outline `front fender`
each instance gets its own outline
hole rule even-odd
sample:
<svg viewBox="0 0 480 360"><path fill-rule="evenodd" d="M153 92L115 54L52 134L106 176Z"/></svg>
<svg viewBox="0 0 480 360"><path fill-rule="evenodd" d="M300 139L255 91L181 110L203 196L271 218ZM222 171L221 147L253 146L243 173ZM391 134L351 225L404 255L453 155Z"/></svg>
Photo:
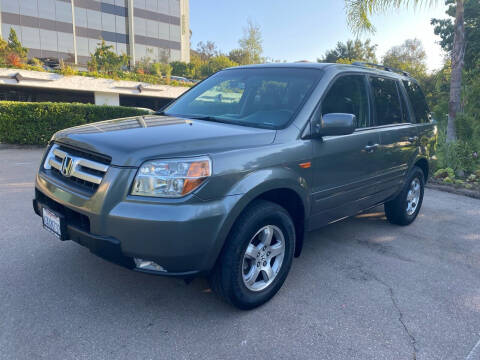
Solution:
<svg viewBox="0 0 480 360"><path fill-rule="evenodd" d="M220 229L217 240L209 258L212 262L206 266L212 269L216 261L235 222L239 216L251 202L267 192L272 190L285 189L292 190L299 196L302 202L306 219L310 212L310 202L308 186L306 178L297 172L285 167L262 169L254 172L248 173L239 181L235 185L227 196L236 200L231 208ZM307 173L309 169L301 169Z"/></svg>

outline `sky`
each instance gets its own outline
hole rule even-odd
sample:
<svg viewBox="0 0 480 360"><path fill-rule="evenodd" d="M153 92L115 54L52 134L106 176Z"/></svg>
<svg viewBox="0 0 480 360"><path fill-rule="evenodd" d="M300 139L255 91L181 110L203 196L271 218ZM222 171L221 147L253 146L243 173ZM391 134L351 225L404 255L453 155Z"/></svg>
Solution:
<svg viewBox="0 0 480 360"><path fill-rule="evenodd" d="M343 0L244 0L240 1L224 0L190 0L190 25L192 32L191 44L194 50L199 41L214 41L220 50L226 53L232 49L238 47L238 40L242 35L249 18L259 25L262 31L264 56L278 60L296 61L301 60L316 61L317 57L322 57L327 49L334 48L337 42L356 38L347 26ZM372 17L372 21L377 30L375 34L361 36L362 41L368 38L378 45L377 56L381 61L381 57L391 46L400 45L406 39L417 38L421 40L426 51L428 69L433 70L441 67L445 55L438 44L439 38L433 32L433 28L430 24L430 18L446 18L444 1L440 0L433 7L412 8L400 11L392 10L385 14Z"/></svg>

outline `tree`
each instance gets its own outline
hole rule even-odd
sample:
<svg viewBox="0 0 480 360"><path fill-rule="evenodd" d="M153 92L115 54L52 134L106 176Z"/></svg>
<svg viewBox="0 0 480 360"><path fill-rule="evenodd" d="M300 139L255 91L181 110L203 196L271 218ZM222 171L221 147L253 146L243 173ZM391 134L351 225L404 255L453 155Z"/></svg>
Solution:
<svg viewBox="0 0 480 360"><path fill-rule="evenodd" d="M8 49L9 51L14 53L19 56L22 61L24 61L27 59L28 49L22 46L21 42L18 39L16 32L13 27L10 30L8 41Z"/></svg>
<svg viewBox="0 0 480 360"><path fill-rule="evenodd" d="M200 57L203 61L207 61L211 58L215 56L219 55L219 52L216 45L213 41L205 41L207 42L200 41L197 45L196 52L198 53Z"/></svg>
<svg viewBox="0 0 480 360"><path fill-rule="evenodd" d="M173 61L175 62L171 62L170 64L172 68L172 75L177 76L184 77L188 77L189 64L185 63L187 62L177 61Z"/></svg>
<svg viewBox="0 0 480 360"><path fill-rule="evenodd" d="M106 73L111 74L121 71L128 66L129 58L126 54L118 55L112 50L113 46L109 45L102 39L101 43L97 47L94 54L91 54L91 59L88 63L88 67L93 71L97 71Z"/></svg>
<svg viewBox="0 0 480 360"><path fill-rule="evenodd" d="M465 0L464 5L465 42L466 42L464 62L465 64L465 69L472 69L480 59L480 2L477 0ZM455 18L456 8L454 0L446 0L445 4L449 6L445 13L450 17L445 19L432 19L431 24L435 26L434 33L441 38L440 44L443 50L450 54L453 49L453 44L455 27L452 18Z"/></svg>
<svg viewBox="0 0 480 360"><path fill-rule="evenodd" d="M372 44L370 38L363 42L358 39L354 40L349 40L345 43L341 42L338 42L335 48L327 51L322 59L317 59L318 62L333 63L339 62L346 63L351 63L355 61L364 61L373 63L377 62L375 53L377 46L376 44Z"/></svg>
<svg viewBox="0 0 480 360"><path fill-rule="evenodd" d="M247 26L244 30L243 37L239 41L239 46L245 57L244 61L247 64L251 64L262 63L263 61L262 55L263 51L263 43L260 26L256 24L251 20L248 20Z"/></svg>
<svg viewBox="0 0 480 360"><path fill-rule="evenodd" d="M456 0L453 45L451 55L451 62L452 66L450 88L447 133L447 141L451 142L456 139L455 128L455 121L457 114L461 109L461 95L462 73L464 63L465 43L464 4L465 0ZM377 13L384 12L389 9L398 9L404 7L408 7L412 2L408 0L345 0L348 23L354 32L359 33L366 31L371 32L375 31L374 27L370 20L371 15ZM437 0L413 0L414 5L437 3Z"/></svg>
<svg viewBox="0 0 480 360"><path fill-rule="evenodd" d="M457 85L454 89L450 88L457 97L461 91L463 95L462 102L458 104L452 104L462 111L471 115L478 114L478 110L480 103L477 89L480 89L480 82L479 78L480 68L480 2L477 0L464 0L464 17L465 45L463 49L464 57L464 70L466 75L465 80L466 86ZM453 62L456 50L454 45L457 27L452 19L457 16L457 3L453 0L446 0L444 4L449 5L446 13L451 18L443 19L432 19L431 24L435 25L434 32L441 37L440 44L444 50L448 52ZM463 125L456 122L454 126L451 120L448 130L449 139L452 138L451 134L462 136L462 129L460 129L461 133L457 134L458 127ZM452 119L451 110L455 111L449 102L449 119ZM459 84L457 72L455 79L452 71L452 78ZM472 119L478 122L480 118L473 116Z"/></svg>
<svg viewBox="0 0 480 360"><path fill-rule="evenodd" d="M6 59L8 48L8 44L1 36L0 39L0 65L6 65Z"/></svg>
<svg viewBox="0 0 480 360"><path fill-rule="evenodd" d="M425 77L427 72L426 59L426 53L420 40L416 39L407 39L402 45L393 47L387 51L383 58L383 64L387 66L409 72L414 77L418 79Z"/></svg>
<svg viewBox="0 0 480 360"><path fill-rule="evenodd" d="M229 67L233 67L238 65L238 64L229 59L227 56L221 55L219 56L213 57L203 66L202 67L202 75L205 76L209 76L214 73L221 70Z"/></svg>
<svg viewBox="0 0 480 360"><path fill-rule="evenodd" d="M248 53L242 49L238 48L239 49L234 49L230 51L228 57L233 61L241 65L245 65L250 64L250 57Z"/></svg>

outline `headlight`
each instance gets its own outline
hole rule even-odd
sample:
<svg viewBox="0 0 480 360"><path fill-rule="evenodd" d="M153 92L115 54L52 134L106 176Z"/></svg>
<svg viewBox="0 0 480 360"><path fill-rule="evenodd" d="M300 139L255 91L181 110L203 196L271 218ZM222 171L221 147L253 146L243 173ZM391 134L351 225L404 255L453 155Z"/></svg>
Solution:
<svg viewBox="0 0 480 360"><path fill-rule="evenodd" d="M163 160L155 160L144 162L139 169L135 178L132 190L131 195L175 198L184 196L199 187L204 180L211 175L211 160L207 157L197 157L199 158Z"/></svg>

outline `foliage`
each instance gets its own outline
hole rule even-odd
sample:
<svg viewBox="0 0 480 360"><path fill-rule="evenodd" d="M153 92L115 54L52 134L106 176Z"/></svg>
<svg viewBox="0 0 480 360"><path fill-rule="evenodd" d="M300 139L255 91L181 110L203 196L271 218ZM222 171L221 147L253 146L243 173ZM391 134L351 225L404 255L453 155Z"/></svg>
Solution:
<svg viewBox="0 0 480 360"><path fill-rule="evenodd" d="M6 63L11 66L14 67L18 68L22 68L23 64L22 59L19 55L13 52L9 52L6 56Z"/></svg>
<svg viewBox="0 0 480 360"><path fill-rule="evenodd" d="M71 67L70 66L65 64L63 59L60 59L60 73L65 76L72 76L76 74L76 70Z"/></svg>
<svg viewBox="0 0 480 360"><path fill-rule="evenodd" d="M476 152L469 142L459 140L452 142L445 142L439 145L437 153L438 159L438 164L440 168L452 168L455 172L460 171L471 173L475 170L478 165L478 156L474 156Z"/></svg>
<svg viewBox="0 0 480 360"><path fill-rule="evenodd" d="M480 151L480 120L473 115L469 113L462 113L458 115L456 121L456 129L458 138L472 145L474 151Z"/></svg>
<svg viewBox="0 0 480 360"><path fill-rule="evenodd" d="M477 0L464 0L464 10L465 36L467 45L465 49L465 55L464 60L466 69L472 69L480 60L480 2ZM452 19L455 17L456 7L455 0L446 0L444 4L449 5L446 14L450 16L450 18L444 19L432 19L431 24L435 26L434 31L436 35L440 36L441 40L439 43L446 52L451 53L453 48L454 30L454 23Z"/></svg>
<svg viewBox="0 0 480 360"><path fill-rule="evenodd" d="M208 76L218 71L229 67L233 67L239 65L228 58L229 57L223 56L218 56L211 58L202 68L202 75L204 76Z"/></svg>
<svg viewBox="0 0 480 360"><path fill-rule="evenodd" d="M245 65L250 64L250 59L249 55L245 50L238 48L230 51L228 56L232 61L237 63L241 65Z"/></svg>
<svg viewBox="0 0 480 360"><path fill-rule="evenodd" d="M99 106L90 104L66 103L38 103L4 102L0 102L0 142L19 144L27 144L42 145L46 144L55 132L66 128L109 119L139 115L145 115L146 111L134 108L113 106Z"/></svg>
<svg viewBox="0 0 480 360"><path fill-rule="evenodd" d="M415 78L422 78L426 76L427 72L426 57L426 53L423 47L422 42L418 39L408 39L401 45L393 47L387 51L383 58L383 64L395 68L408 72Z"/></svg>
<svg viewBox="0 0 480 360"><path fill-rule="evenodd" d="M172 73L172 66L169 64L155 62L155 63L152 64L152 71L153 75L162 76L160 77L164 76L167 83L167 84L170 82Z"/></svg>
<svg viewBox="0 0 480 360"><path fill-rule="evenodd" d="M369 33L373 33L376 31L370 17L375 14L385 13L387 10L404 8L412 6L416 7L422 5L430 5L436 3L436 0L345 0L345 7L347 18L347 22L350 28L357 34L365 32Z"/></svg>
<svg viewBox="0 0 480 360"><path fill-rule="evenodd" d="M377 62L375 51L376 52L377 44L372 44L370 39L368 39L363 42L359 39L355 40L349 40L345 43L341 42L338 42L335 48L327 51L322 59L317 59L318 62L335 63L351 63L355 61L364 61L373 63Z"/></svg>
<svg viewBox="0 0 480 360"><path fill-rule="evenodd" d="M29 60L27 65L26 65L23 67L27 70L37 71L41 71L41 72L45 71L43 62L40 60L34 57Z"/></svg>
<svg viewBox="0 0 480 360"><path fill-rule="evenodd" d="M220 53L216 45L213 41L208 41L204 42L200 41L197 45L196 51L198 55L202 61L207 61L213 57L220 55Z"/></svg>
<svg viewBox="0 0 480 360"><path fill-rule="evenodd" d="M247 26L244 30L243 37L239 41L239 45L245 57L245 64L252 64L263 63L264 59L262 58L263 48L263 42L262 37L261 30L259 25L254 23L252 20L248 20Z"/></svg>
<svg viewBox="0 0 480 360"><path fill-rule="evenodd" d="M0 38L0 65L6 65L6 57L8 46L8 42L6 41L1 37Z"/></svg>
<svg viewBox="0 0 480 360"><path fill-rule="evenodd" d="M0 66L4 66L22 68L26 60L28 52L28 49L22 46L20 42L14 29L11 27L9 35L8 42L0 37Z"/></svg>
<svg viewBox="0 0 480 360"><path fill-rule="evenodd" d="M443 179L448 177L452 179L455 178L455 173L453 169L451 168L441 168L434 172L434 177L438 179Z"/></svg>
<svg viewBox="0 0 480 360"><path fill-rule="evenodd" d="M171 62L170 65L172 68L172 75L176 76L187 77L188 77L189 69L188 63L179 61L173 61L175 62Z"/></svg>
<svg viewBox="0 0 480 360"><path fill-rule="evenodd" d="M118 55L112 50L114 46L106 44L105 40L102 40L98 47L96 48L95 53L91 54L91 59L88 63L89 70L95 72L95 71L110 74L118 73L128 67L129 62L129 58L126 54Z"/></svg>
<svg viewBox="0 0 480 360"><path fill-rule="evenodd" d="M22 62L27 60L28 49L22 46L22 45L18 39L16 32L13 27L10 30L8 42L8 48L10 52L15 54L20 58Z"/></svg>

